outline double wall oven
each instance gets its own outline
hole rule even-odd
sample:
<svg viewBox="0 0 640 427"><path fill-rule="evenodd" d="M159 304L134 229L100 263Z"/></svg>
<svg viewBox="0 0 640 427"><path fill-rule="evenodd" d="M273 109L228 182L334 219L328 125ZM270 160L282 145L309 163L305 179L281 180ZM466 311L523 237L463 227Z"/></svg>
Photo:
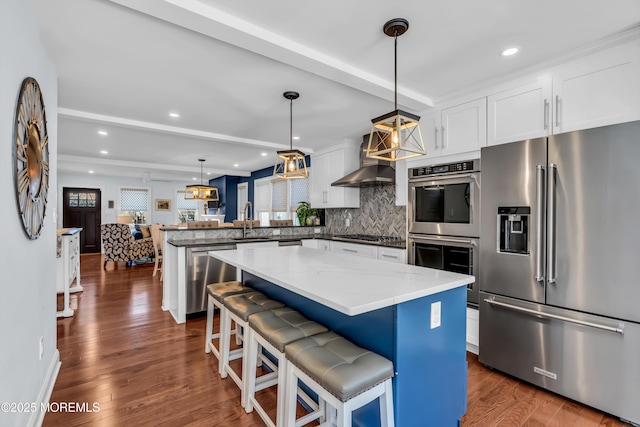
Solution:
<svg viewBox="0 0 640 427"><path fill-rule="evenodd" d="M409 263L416 265L477 276L476 282L468 285L468 304L476 307L478 303L478 255L480 228L480 159L409 169L408 249Z"/></svg>

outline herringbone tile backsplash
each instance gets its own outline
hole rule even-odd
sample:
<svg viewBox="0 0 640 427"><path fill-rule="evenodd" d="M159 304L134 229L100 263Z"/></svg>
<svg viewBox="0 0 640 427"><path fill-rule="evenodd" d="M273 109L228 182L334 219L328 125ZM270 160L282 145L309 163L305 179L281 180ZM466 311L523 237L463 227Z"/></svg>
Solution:
<svg viewBox="0 0 640 427"><path fill-rule="evenodd" d="M362 234L392 236L406 238L406 206L395 206L395 185L376 185L360 187L360 209L348 208L326 209L325 217L326 231L333 234ZM347 218L350 218L350 227L345 226Z"/></svg>

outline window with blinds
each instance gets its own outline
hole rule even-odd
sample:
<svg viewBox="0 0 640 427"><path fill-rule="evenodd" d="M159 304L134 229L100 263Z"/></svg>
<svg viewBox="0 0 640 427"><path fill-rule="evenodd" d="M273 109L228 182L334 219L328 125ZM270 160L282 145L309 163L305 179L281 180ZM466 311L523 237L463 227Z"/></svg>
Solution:
<svg viewBox="0 0 640 427"><path fill-rule="evenodd" d="M195 221L196 212L198 209L198 201L191 199L185 199L186 190L178 190L176 196L176 203L178 216L178 220L180 223L184 223L188 221Z"/></svg>
<svg viewBox="0 0 640 427"><path fill-rule="evenodd" d="M254 205L255 213L254 218L260 220L260 226L269 226L271 207L271 184L270 182L271 178L266 178L264 179L256 180L254 183Z"/></svg>
<svg viewBox="0 0 640 427"><path fill-rule="evenodd" d="M269 177L254 181L254 206L256 214L255 217L260 220L262 226L268 226L270 219L292 219L298 221L294 213L300 202L309 200L309 188L310 182L308 178L302 179L282 180Z"/></svg>
<svg viewBox="0 0 640 427"><path fill-rule="evenodd" d="M143 224L147 222L148 200L148 189L140 188L120 188L120 215L130 215L133 219L134 223L139 224Z"/></svg>

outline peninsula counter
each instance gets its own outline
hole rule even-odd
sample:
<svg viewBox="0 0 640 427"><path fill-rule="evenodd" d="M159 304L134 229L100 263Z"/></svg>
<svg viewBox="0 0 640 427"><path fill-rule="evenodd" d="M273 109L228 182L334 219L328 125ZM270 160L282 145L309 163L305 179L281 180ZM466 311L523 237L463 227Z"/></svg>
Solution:
<svg viewBox="0 0 640 427"><path fill-rule="evenodd" d="M376 352L392 361L396 372L394 379L394 409L396 426L408 427L429 425L456 426L466 410L467 376L466 351L466 285L475 281L474 277L404 264L400 264L300 247L281 247L218 251L210 251L209 255L241 270L244 283L284 303L328 327L358 345ZM376 426L378 417L377 400L354 413L354 425Z"/></svg>

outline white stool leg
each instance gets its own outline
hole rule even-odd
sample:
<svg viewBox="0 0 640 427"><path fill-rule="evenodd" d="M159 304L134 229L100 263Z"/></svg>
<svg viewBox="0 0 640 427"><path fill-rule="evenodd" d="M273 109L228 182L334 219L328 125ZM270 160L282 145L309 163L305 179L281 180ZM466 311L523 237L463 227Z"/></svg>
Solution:
<svg viewBox="0 0 640 427"><path fill-rule="evenodd" d="M285 396L287 385L286 377L288 368L288 361L281 352L278 358L278 375L277 382L278 380L276 419L276 427L282 427L284 424L284 420L286 416L287 400Z"/></svg>
<svg viewBox="0 0 640 427"><path fill-rule="evenodd" d="M214 307L211 296L208 296L207 320L206 322L205 345L205 353L210 353L211 349L210 348L210 343L213 338L213 329L214 311Z"/></svg>
<svg viewBox="0 0 640 427"><path fill-rule="evenodd" d="M384 385L384 394L380 396L379 401L380 409L381 427L394 427L393 395L392 379L388 379Z"/></svg>
<svg viewBox="0 0 640 427"><path fill-rule="evenodd" d="M352 408L351 408L343 403L338 405L337 410L337 427L351 427L352 423Z"/></svg>
<svg viewBox="0 0 640 427"><path fill-rule="evenodd" d="M286 375L285 398L285 418L283 419L285 427L295 427L296 421L297 387L298 383L298 379L294 371L292 363L287 363L286 369L287 371Z"/></svg>
<svg viewBox="0 0 640 427"><path fill-rule="evenodd" d="M225 307L223 306L220 310L220 344L219 353L220 353L218 370L221 377L223 378L227 378L227 372L225 366L229 363L230 343L230 336L231 320L228 315Z"/></svg>
<svg viewBox="0 0 640 427"><path fill-rule="evenodd" d="M248 371L246 371L246 382L245 403L244 407L246 412L249 413L253 411L253 403L250 397L255 394L256 383L257 367L255 363L247 363L248 367ZM247 360L253 360L258 357L258 344L254 337L255 333L250 327L245 333L245 344L248 348L247 353Z"/></svg>

